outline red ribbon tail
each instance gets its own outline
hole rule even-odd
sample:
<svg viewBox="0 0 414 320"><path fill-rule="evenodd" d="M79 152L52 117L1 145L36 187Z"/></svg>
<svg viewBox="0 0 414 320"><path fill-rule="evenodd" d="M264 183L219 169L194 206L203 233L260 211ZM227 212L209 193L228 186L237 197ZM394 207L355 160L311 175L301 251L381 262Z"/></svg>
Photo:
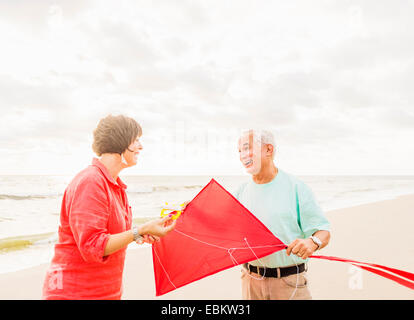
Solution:
<svg viewBox="0 0 414 320"><path fill-rule="evenodd" d="M383 277L389 279L409 288L414 290L414 274L409 272L380 265L362 262L357 261L353 260L329 256L314 255L310 257L320 259L335 261L349 263L353 265Z"/></svg>

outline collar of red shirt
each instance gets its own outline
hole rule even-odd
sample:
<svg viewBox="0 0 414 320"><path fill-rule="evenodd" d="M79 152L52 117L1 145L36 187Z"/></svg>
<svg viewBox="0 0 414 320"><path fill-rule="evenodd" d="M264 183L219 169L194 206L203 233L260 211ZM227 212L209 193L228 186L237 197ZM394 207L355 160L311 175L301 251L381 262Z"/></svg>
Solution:
<svg viewBox="0 0 414 320"><path fill-rule="evenodd" d="M126 189L127 187L118 176L116 182L113 177L110 174L108 170L97 158L93 158L92 163L92 165L98 167L101 171L107 180L111 183L117 186L123 188L121 189Z"/></svg>

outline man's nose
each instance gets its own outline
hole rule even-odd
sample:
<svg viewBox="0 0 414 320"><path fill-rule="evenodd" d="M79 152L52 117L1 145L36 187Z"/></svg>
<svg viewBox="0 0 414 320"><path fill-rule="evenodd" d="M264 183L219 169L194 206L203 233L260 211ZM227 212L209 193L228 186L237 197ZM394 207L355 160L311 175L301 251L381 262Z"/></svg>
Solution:
<svg viewBox="0 0 414 320"><path fill-rule="evenodd" d="M244 152L241 152L240 157L240 159L245 159L250 157L248 156L250 156L248 151Z"/></svg>

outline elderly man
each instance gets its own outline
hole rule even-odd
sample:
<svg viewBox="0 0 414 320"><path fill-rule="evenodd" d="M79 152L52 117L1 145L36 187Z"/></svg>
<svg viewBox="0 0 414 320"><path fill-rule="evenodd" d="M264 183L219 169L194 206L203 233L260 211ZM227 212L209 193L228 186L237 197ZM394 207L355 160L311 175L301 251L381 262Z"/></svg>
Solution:
<svg viewBox="0 0 414 320"><path fill-rule="evenodd" d="M244 265L242 269L242 291L243 299L253 300L276 299L311 299L311 295L307 286L306 272L307 268L307 260L315 251L324 247L328 244L330 237L330 225L316 201L310 188L304 183L295 177L277 168L274 163L275 145L273 135L267 131L255 131L251 130L242 134L239 143L240 160L248 173L252 176L251 180L239 186L234 196L259 219L281 240L289 246L286 250L282 250Z"/></svg>

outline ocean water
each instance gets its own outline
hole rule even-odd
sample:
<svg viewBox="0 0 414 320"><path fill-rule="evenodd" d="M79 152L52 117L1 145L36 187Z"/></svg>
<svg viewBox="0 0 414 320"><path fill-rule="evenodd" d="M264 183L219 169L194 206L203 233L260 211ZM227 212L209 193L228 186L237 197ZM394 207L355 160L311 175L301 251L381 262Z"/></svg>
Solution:
<svg viewBox="0 0 414 320"><path fill-rule="evenodd" d="M15 271L50 261L53 254L53 245L57 238L61 200L65 189L73 177L67 176L0 176L0 273ZM133 211L134 222L139 223L159 216L162 205L166 202L173 203L179 203L191 199L213 178L231 192L241 183L249 180L250 176L120 176L128 186L127 191L129 201ZM414 193L414 176L297 176L310 186L323 210L327 211L380 200L391 199L400 195ZM140 248L134 244L131 244L129 248Z"/></svg>

